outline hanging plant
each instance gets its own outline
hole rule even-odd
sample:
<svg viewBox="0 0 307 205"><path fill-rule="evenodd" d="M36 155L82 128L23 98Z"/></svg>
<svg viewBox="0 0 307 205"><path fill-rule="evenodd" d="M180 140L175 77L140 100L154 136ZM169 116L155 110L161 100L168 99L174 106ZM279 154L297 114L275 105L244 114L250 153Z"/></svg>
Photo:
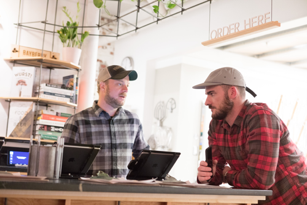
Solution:
<svg viewBox="0 0 307 205"><path fill-rule="evenodd" d="M166 12L165 16L160 13L159 11L160 7L158 5L154 5L152 6L153 8L153 12L157 14L159 14L164 17L168 14L169 10L170 10L176 7L176 4L177 0L174 1L176 2L174 2L170 0L168 1L167 1L166 5L168 9ZM99 8L104 8L105 12L109 15L111 16L111 15L106 7L106 0L93 0L94 5L98 8L101 9ZM158 2L161 2L161 0L158 0ZM122 0L118 0L121 2L122 2ZM134 1L136 0L132 0L130 1ZM163 1L164 3L164 0Z"/></svg>
<svg viewBox="0 0 307 205"><path fill-rule="evenodd" d="M111 15L107 8L106 7L106 0L102 1L104 0L93 0L94 5L98 8L101 9L99 8L103 8L108 15L111 16ZM122 2L122 0L119 1Z"/></svg>
<svg viewBox="0 0 307 205"><path fill-rule="evenodd" d="M177 0L175 0L175 3L169 0L166 4L166 5L168 9L167 11L166 9L166 13L165 16L161 14L163 13L159 12L160 7L158 5L154 5L152 6L153 8L153 12L157 14L159 14L163 17L167 16L168 12L172 9L176 7L176 4ZM161 2L161 0L158 0L158 2Z"/></svg>

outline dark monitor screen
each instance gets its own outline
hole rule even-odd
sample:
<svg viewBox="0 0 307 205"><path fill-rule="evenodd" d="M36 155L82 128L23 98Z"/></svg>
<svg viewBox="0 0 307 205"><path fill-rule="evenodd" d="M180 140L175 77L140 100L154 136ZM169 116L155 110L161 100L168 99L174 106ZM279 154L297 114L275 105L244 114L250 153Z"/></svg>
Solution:
<svg viewBox="0 0 307 205"><path fill-rule="evenodd" d="M71 144L66 144L65 143L63 152L62 169L62 173L61 177L77 178L80 176L85 175L92 164L100 149L100 146L96 145L91 145Z"/></svg>
<svg viewBox="0 0 307 205"><path fill-rule="evenodd" d="M181 153L177 152L155 151L151 150L143 150L141 154L138 158L137 160L133 160L129 163L128 167L130 170L127 176L127 179L131 179L142 180L156 178L159 180L164 179L171 169L179 157Z"/></svg>

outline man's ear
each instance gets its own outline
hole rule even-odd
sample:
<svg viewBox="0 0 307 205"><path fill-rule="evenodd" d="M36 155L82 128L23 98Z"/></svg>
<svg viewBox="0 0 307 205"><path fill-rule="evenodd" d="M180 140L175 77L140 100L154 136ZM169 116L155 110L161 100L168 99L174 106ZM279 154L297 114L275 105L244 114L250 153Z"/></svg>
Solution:
<svg viewBox="0 0 307 205"><path fill-rule="evenodd" d="M105 91L106 89L106 83L105 82L101 82L99 83L100 89L100 90Z"/></svg>
<svg viewBox="0 0 307 205"><path fill-rule="evenodd" d="M229 90L228 91L229 97L230 99L234 99L239 95L239 91L238 90L235 86L231 86Z"/></svg>

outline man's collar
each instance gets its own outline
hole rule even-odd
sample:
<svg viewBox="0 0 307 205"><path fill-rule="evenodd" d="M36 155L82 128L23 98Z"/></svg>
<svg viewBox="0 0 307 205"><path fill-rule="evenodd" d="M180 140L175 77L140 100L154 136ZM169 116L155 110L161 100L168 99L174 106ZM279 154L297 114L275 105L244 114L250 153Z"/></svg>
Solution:
<svg viewBox="0 0 307 205"><path fill-rule="evenodd" d="M237 124L235 125L240 126L243 119L243 117L245 113L247 107L250 103L247 99L244 103L243 107L242 108L234 122L234 124Z"/></svg>
<svg viewBox="0 0 307 205"><path fill-rule="evenodd" d="M240 127L241 123L243 119L243 117L247 107L250 103L247 99L244 103L244 104L238 115L235 120L233 124L234 125L236 125ZM227 124L229 127L229 125L225 119L223 120L223 124Z"/></svg>
<svg viewBox="0 0 307 205"><path fill-rule="evenodd" d="M95 100L92 107L96 116L99 117L102 115L109 119L110 117L111 119L111 116L99 106L98 105L97 103L99 102L96 100ZM125 110L121 107L119 107L113 117L115 117L121 113L125 112L123 111Z"/></svg>

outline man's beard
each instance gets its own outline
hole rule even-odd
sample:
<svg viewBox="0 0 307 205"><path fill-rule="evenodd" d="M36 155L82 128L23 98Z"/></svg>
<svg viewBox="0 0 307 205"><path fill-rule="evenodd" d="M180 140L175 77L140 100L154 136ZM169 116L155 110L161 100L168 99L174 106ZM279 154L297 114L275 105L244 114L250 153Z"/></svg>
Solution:
<svg viewBox="0 0 307 205"><path fill-rule="evenodd" d="M108 105L109 103L109 105L114 108L118 108L124 105L124 101L122 101L122 102L110 96L110 91L108 85L106 89L106 94L104 99ZM127 95L123 93L119 94L122 95L126 96Z"/></svg>
<svg viewBox="0 0 307 205"><path fill-rule="evenodd" d="M216 113L214 115L212 112L212 118L218 120L224 120L230 111L232 110L234 103L230 101L229 97L228 97L227 93L225 93L225 97L223 102L222 103L221 108L218 109L214 107L210 106L209 105L210 110L212 108L216 109Z"/></svg>

